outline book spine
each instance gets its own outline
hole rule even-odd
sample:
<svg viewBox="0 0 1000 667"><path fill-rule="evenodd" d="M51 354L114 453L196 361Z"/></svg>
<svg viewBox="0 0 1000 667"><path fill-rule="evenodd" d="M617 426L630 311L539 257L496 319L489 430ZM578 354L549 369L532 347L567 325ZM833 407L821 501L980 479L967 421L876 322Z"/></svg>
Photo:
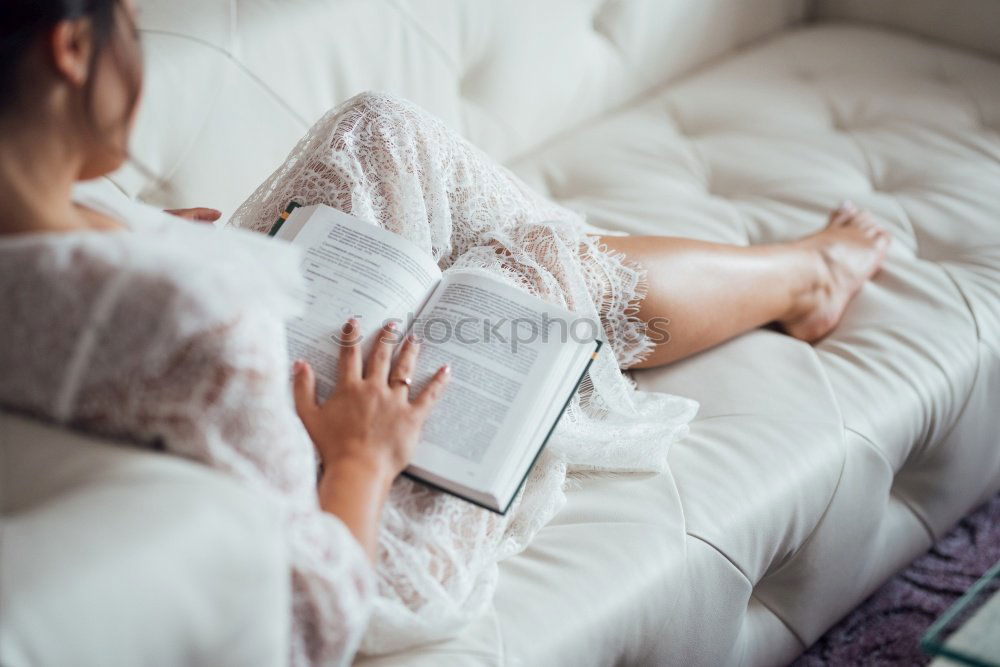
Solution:
<svg viewBox="0 0 1000 667"><path fill-rule="evenodd" d="M501 515L505 515L525 484L528 476L533 468L556 428L583 380L586 376L591 366L598 357L603 344L600 339L594 341L595 347L587 363L566 399L560 412L554 421L525 472L506 506L501 511L491 510Z"/></svg>

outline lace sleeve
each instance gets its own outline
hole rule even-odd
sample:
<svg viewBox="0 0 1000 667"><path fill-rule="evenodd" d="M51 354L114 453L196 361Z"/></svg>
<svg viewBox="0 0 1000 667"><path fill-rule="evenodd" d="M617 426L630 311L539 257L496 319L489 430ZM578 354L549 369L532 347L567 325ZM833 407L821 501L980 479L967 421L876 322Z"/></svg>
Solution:
<svg viewBox="0 0 1000 667"><path fill-rule="evenodd" d="M345 664L352 658L368 621L375 587L372 569L366 555L341 520L320 510L315 490L316 468L313 446L294 410L290 389L282 310L293 300L279 288L284 278L267 264L228 266L243 275L222 277L200 265L206 260L195 252L190 261L116 272L103 288L106 316L96 307L90 321L90 349L80 354L88 360L74 396L71 422L79 428L136 439L227 472L270 500L283 518L290 564L293 606L291 664ZM238 239L233 237L229 254L238 253Z"/></svg>

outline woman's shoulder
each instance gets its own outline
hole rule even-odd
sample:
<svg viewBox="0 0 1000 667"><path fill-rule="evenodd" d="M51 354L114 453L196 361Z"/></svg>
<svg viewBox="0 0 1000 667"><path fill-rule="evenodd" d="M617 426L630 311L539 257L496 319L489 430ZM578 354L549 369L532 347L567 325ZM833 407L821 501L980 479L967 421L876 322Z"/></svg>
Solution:
<svg viewBox="0 0 1000 667"><path fill-rule="evenodd" d="M175 298L223 315L237 309L255 308L283 320L301 311L301 296L300 251L293 246L247 231L218 228L207 224L178 220L154 230L136 232L124 241L128 246L129 260L123 271L137 277L140 283L167 284Z"/></svg>
<svg viewBox="0 0 1000 667"><path fill-rule="evenodd" d="M285 320L301 312L299 256L290 246L267 238L178 220L176 224L154 232L115 231L36 235L32 238L0 239L0 321L8 322L8 349L14 357L1 354L3 364L31 365L36 372L56 372L78 354L93 354L117 368L121 363L107 361L124 353L141 366L144 358L159 359L194 340L211 340L215 354L224 354L223 350L246 345L247 326L268 337L280 336ZM91 352L80 352L83 343L91 345ZM236 331L231 327L237 321L246 325ZM203 333L231 332L206 338Z"/></svg>
<svg viewBox="0 0 1000 667"><path fill-rule="evenodd" d="M257 239L179 220L176 225L155 233L122 231L38 234L0 239L0 321L4 322L6 345L0 348L0 368L7 369L0 383L0 402L42 412L69 381L72 368L80 368L83 377L121 377L133 373L146 373L184 351L210 362L210 357L226 356L246 346L247 326L233 332L232 325L241 320L261 336L281 336L283 322L300 309L298 256L284 244Z"/></svg>
<svg viewBox="0 0 1000 667"><path fill-rule="evenodd" d="M81 232L32 234L0 239L0 277L7 291L13 287L35 294L42 300L47 293L77 292L94 294L109 283L118 283L115 289L129 292L149 290L149 297L170 295L222 306L249 302L271 309L276 316L287 316L298 310L301 279L298 268L300 256L295 247L247 231L217 228L203 223L194 223L178 219L175 223L158 228L133 231Z"/></svg>

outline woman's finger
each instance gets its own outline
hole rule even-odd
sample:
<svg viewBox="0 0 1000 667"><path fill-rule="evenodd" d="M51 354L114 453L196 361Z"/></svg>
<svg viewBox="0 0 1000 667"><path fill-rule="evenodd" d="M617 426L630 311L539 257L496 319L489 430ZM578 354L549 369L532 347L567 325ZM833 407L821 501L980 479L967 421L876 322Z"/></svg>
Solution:
<svg viewBox="0 0 1000 667"><path fill-rule="evenodd" d="M340 340L341 347L338 368L339 383L348 383L362 379L362 367L360 347L360 337L358 321L351 317L342 329Z"/></svg>
<svg viewBox="0 0 1000 667"><path fill-rule="evenodd" d="M829 223L833 225L839 225L844 223L857 213L857 209L852 201L844 201L835 209L829 214Z"/></svg>
<svg viewBox="0 0 1000 667"><path fill-rule="evenodd" d="M430 409L440 398L450 378L450 367L447 365L440 367L431 380L415 398L412 403L417 409L426 414Z"/></svg>
<svg viewBox="0 0 1000 667"><path fill-rule="evenodd" d="M190 209L191 219L199 221L213 222L217 220L221 217L221 211L215 209L204 207L199 207Z"/></svg>
<svg viewBox="0 0 1000 667"><path fill-rule="evenodd" d="M370 354L364 378L386 381L388 377L388 373L393 349L396 342L396 322L390 320L381 328L376 342Z"/></svg>
<svg viewBox="0 0 1000 667"><path fill-rule="evenodd" d="M303 360L296 360L293 364L293 392L296 411L303 423L316 407L315 386L315 377L311 366Z"/></svg>
<svg viewBox="0 0 1000 667"><path fill-rule="evenodd" d="M175 216L194 221L213 222L217 220L221 217L221 211L206 207L194 207L196 208L176 209L166 210L165 212Z"/></svg>
<svg viewBox="0 0 1000 667"><path fill-rule="evenodd" d="M395 381L411 378L414 372L416 359L419 352L420 344L411 336L407 336L404 342L394 365L390 373L389 382L394 386L407 387L406 383Z"/></svg>

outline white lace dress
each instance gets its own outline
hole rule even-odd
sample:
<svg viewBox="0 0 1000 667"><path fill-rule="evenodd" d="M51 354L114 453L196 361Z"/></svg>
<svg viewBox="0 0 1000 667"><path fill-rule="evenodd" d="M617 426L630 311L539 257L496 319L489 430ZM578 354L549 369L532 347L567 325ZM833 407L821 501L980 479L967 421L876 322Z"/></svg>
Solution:
<svg viewBox="0 0 1000 667"><path fill-rule="evenodd" d="M241 230L221 230L168 218L153 209L78 191L77 200L123 219L135 232L91 232L0 237L0 319L7 335L0 349L0 404L93 432L122 436L221 468L273 499L285 511L294 605L292 664L338 664L349 660L356 649L379 654L453 635L488 606L496 586L498 560L519 552L563 504L566 476L582 470L663 471L669 445L685 433L698 404L680 397L635 391L619 370L649 350L633 312L642 294L641 273L599 244L579 215L544 199L434 118L405 101L364 93L335 108L316 124L279 169L238 209L228 226L266 231L291 199L304 205L325 202L407 237L434 255L441 267L475 267L583 315L601 318L610 349L594 365L510 511L504 518L401 477L394 483L380 529L378 561L374 571L343 524L317 507L313 450L292 405L283 322L297 312L298 252L289 245Z"/></svg>
<svg viewBox="0 0 1000 667"><path fill-rule="evenodd" d="M611 350L596 361L529 478L518 503L503 518L403 478L395 483L382 525L377 573L379 591L373 617L362 646L365 652L379 653L450 635L487 606L496 587L497 561L523 549L536 531L550 520L564 502L563 488L567 475L579 470L663 471L669 445L685 432L698 407L693 400L671 395L637 392L620 370L645 355L650 347L635 313L644 288L642 272L602 245L579 214L549 201L433 116L405 100L378 93L362 93L329 112L315 124L282 164L233 215L228 225L262 232L268 230L291 200L303 205L325 203L408 238L432 255L442 268L477 268L586 317L600 318Z"/></svg>

